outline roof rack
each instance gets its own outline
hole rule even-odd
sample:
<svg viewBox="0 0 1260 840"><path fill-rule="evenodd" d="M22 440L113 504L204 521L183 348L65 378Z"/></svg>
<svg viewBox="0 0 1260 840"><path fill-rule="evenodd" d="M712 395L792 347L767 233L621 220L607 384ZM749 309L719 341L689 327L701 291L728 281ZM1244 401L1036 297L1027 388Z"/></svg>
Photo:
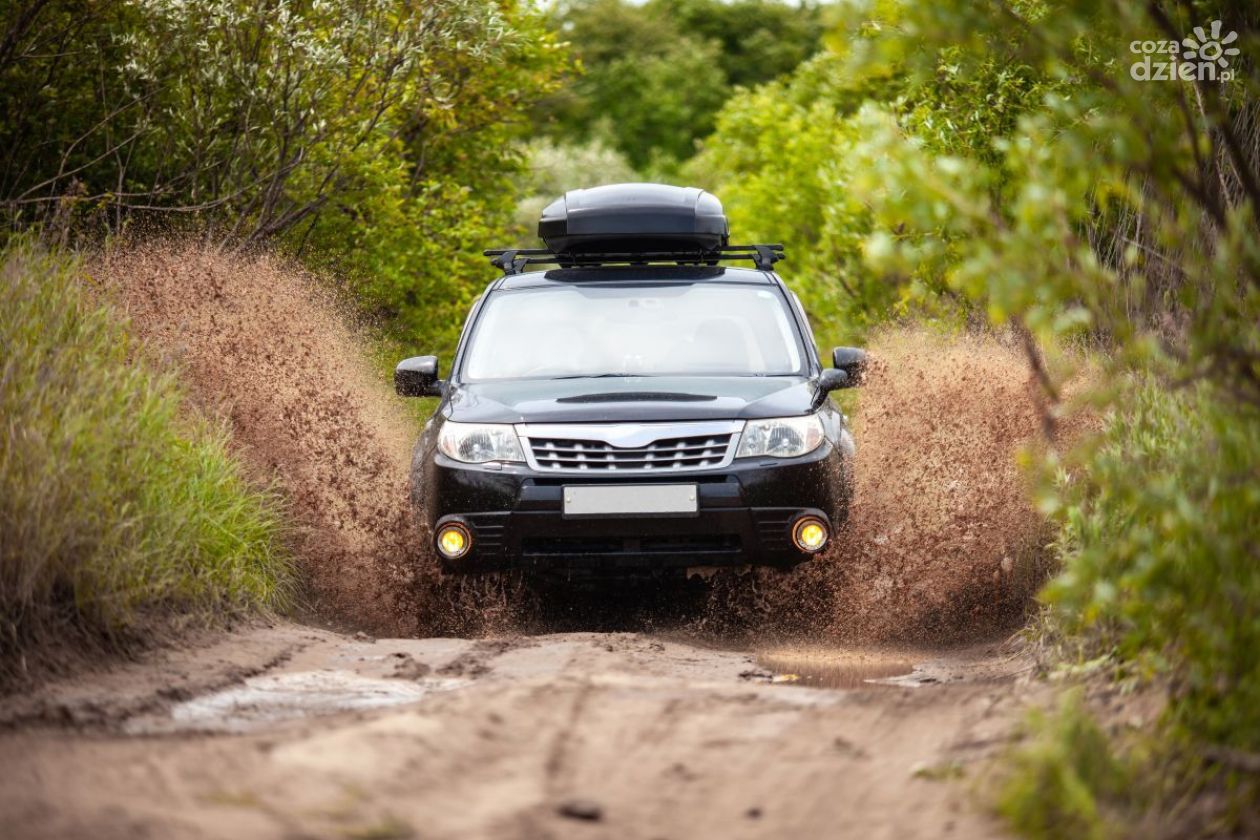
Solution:
<svg viewBox="0 0 1260 840"><path fill-rule="evenodd" d="M710 250L592 252L559 254L550 249L488 249L483 252L507 276L521 274L528 266L554 264L565 268L628 265L670 264L683 265L715 265L721 261L751 260L759 270L770 271L776 262L785 259L783 244L756 244L752 245L726 245Z"/></svg>

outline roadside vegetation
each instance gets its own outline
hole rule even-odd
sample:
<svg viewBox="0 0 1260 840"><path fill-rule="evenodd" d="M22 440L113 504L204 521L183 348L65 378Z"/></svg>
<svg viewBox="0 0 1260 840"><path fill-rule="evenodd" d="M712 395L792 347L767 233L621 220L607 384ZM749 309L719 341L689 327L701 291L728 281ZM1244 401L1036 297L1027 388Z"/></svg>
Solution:
<svg viewBox="0 0 1260 840"><path fill-rule="evenodd" d="M1057 465L1041 499L1060 529L1053 550L1063 571L1042 592L1050 611L1038 641L1049 649L1045 664L1057 679L1083 682L1095 694L1151 695L1162 710L1154 728L1102 712L1095 720L1077 692L1055 712L1030 719L1030 743L1015 750L1014 769L1000 797L1001 808L1026 835L1039 837L1147 835L1189 836L1255 832L1260 748L1260 623L1257 619L1260 591L1256 539L1260 494L1260 417L1202 381L1174 387L1143 374L1124 381L1101 434Z"/></svg>
<svg viewBox="0 0 1260 840"><path fill-rule="evenodd" d="M187 411L175 375L153 369L117 311L98 300L80 264L22 240L0 252L0 418L0 673L0 682L27 669L21 654L32 642L105 640L120 643L135 641L136 632L177 613L192 621L284 604L290 578L282 540L282 505L276 496L253 486L230 455L225 431Z"/></svg>
<svg viewBox="0 0 1260 840"><path fill-rule="evenodd" d="M675 178L679 164L693 156L701 140L712 132L717 114L736 89L754 87L788 74L818 50L824 30L822 6L812 2L793 5L768 0L649 0L641 4L617 0L569 0L553 6L548 25L569 44L575 61L566 83L539 104L535 117L541 131L562 144L580 146L594 142L618 151L630 165L653 179Z"/></svg>
<svg viewBox="0 0 1260 840"><path fill-rule="evenodd" d="M821 345L856 343L887 322L930 322L941 332L1001 329L1021 346L1039 393L1045 446L1025 456L1059 571L1042 592L1043 612L1028 632L1047 672L1079 687L1061 707L1036 713L1011 760L998 807L1028 836L1109 836L1155 826L1170 834L1254 831L1260 757L1260 540L1260 9L1244 0L861 2L795 6L767 0L576 0L545 7L516 0L368 0L335 4L282 0L261 7L238 0L17 0L0 13L0 202L8 232L34 231L54 248L73 250L157 228L193 230L215 247L271 247L339 277L386 347L450 354L468 304L488 278L480 248L529 238L539 207L565 189L646 177L698 184L721 196L739 240L785 242L787 275L810 309ZM74 263L21 240L6 253L4 487L5 516L44 515L4 521L5 645L14 645L69 603L92 626L116 627L139 602L275 603L275 507L232 468L224 435L178 408L178 386L144 368L117 315L88 291ZM174 499L173 451L220 478L181 490L233 501L210 519L239 540L207 544L192 525L175 535L138 514L154 489ZM1132 66L1164 54L1140 48L1192 37L1221 47L1210 77L1155 82ZM71 498L41 491L13 441L50 440L76 454L77 486L100 489ZM1097 688L1157 696L1162 713L1138 726L1110 719L1093 699ZM85 392L102 372L51 379L43 360L63 357L135 383ZM102 564L65 560L99 554L22 548L95 532ZM76 427L33 399L55 387L66 409L86 412ZM1097 418L1098 433L1078 443L1063 432L1081 409ZM1069 398L1064 385L1086 364L1095 387ZM119 560L163 556L183 572ZM226 562L222 575L197 565L199 554ZM50 271L49 290L20 278ZM94 516L123 529L100 532Z"/></svg>
<svg viewBox="0 0 1260 840"><path fill-rule="evenodd" d="M822 52L787 78L733 97L687 171L714 188L732 210L732 226L751 238L782 236L798 261L793 275L825 321L820 337L909 315L970 327L990 322L1021 334L1043 401L1044 431L1059 446L1029 464L1041 478L1038 503L1059 531L1051 547L1062 570L1044 591L1046 667L1067 678L1085 670L1123 690L1157 692L1166 708L1155 727L1134 733L1084 703L1034 717L1027 747L1018 751L1000 804L1018 829L1034 837L1105 836L1158 825L1173 835L1256 830L1254 806L1260 758L1259 648L1260 570L1256 536L1260 513L1260 134L1257 9L1244 3L1116 3L878 3L851 7ZM1131 43L1211 36L1230 39L1232 76L1161 84L1133 77ZM1083 348L1102 366L1099 387L1085 397L1105 427L1097 438L1070 449L1059 436L1062 419L1076 407L1062 393Z"/></svg>
<svg viewBox="0 0 1260 840"><path fill-rule="evenodd" d="M452 345L466 305L479 290L480 251L504 226L516 203L510 179L525 166L517 140L529 129L524 115L540 95L553 89L569 60L531 2L362 0L332 3L285 0L261 5L245 0L15 0L0 8L0 205L12 226L40 225L55 242L90 244L106 233L196 230L212 245L272 245L319 267L338 269L365 311L397 334L424 334L441 347Z"/></svg>

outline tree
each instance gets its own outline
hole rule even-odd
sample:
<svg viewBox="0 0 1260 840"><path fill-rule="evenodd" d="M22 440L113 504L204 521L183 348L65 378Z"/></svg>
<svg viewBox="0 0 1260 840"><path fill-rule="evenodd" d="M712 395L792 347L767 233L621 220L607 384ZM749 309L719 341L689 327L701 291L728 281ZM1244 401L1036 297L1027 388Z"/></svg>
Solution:
<svg viewBox="0 0 1260 840"><path fill-rule="evenodd" d="M559 8L552 21L556 32L570 43L581 66L578 76L539 110L539 123L558 140L584 143L595 139L620 151L637 169L668 175L695 153L697 140L713 131L715 115L737 84L754 85L789 71L817 49L822 28L816 6L793 7L770 0L652 0L640 6L623 0L580 0Z"/></svg>
<svg viewBox="0 0 1260 840"><path fill-rule="evenodd" d="M531 5L518 1L438 0L418 4L401 0L280 0L262 5L234 0L14 0L0 27L0 208L13 228L41 222L59 230L117 231L142 218L201 230L225 243L279 241L296 252L349 270L367 308L408 332L431 327L432 310L422 305L431 290L455 305L468 296L450 263L470 260L487 229L505 225L514 204L513 183L522 163L512 141L528 127L524 117L534 100L551 89L568 60ZM441 342L459 318L443 314Z"/></svg>

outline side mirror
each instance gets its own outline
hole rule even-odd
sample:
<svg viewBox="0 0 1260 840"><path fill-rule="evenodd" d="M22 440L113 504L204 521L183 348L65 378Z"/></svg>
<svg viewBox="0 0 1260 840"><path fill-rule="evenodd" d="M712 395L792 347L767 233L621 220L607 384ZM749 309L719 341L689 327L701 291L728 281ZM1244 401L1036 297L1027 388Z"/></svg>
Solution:
<svg viewBox="0 0 1260 840"><path fill-rule="evenodd" d="M850 377L846 371L838 369L824 369L819 379L819 388L824 393L829 393L832 391L850 387L852 383Z"/></svg>
<svg viewBox="0 0 1260 840"><path fill-rule="evenodd" d="M847 383L837 387L852 387L861 383L867 364L867 353L862 349L850 347L838 347L833 349L832 357L834 368L846 374Z"/></svg>
<svg viewBox="0 0 1260 840"><path fill-rule="evenodd" d="M434 356L420 356L406 359L400 362L395 369L394 378L396 391L399 395L409 397L442 396L442 384L438 378L438 359Z"/></svg>

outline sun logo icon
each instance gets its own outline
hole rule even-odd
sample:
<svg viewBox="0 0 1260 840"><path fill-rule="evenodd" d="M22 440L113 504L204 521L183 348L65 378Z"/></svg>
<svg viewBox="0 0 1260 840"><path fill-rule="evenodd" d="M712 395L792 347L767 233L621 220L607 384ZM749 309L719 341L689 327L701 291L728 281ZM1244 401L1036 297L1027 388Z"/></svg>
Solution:
<svg viewBox="0 0 1260 840"><path fill-rule="evenodd" d="M1185 59L1197 59L1203 62L1216 62L1222 68L1229 67L1229 61L1225 56L1236 56L1241 51L1236 47L1226 47L1238 38L1237 32L1231 31L1221 38L1222 20L1215 20L1210 23L1210 36L1201 25L1193 29L1194 37L1186 36L1182 42L1186 49L1182 56Z"/></svg>

